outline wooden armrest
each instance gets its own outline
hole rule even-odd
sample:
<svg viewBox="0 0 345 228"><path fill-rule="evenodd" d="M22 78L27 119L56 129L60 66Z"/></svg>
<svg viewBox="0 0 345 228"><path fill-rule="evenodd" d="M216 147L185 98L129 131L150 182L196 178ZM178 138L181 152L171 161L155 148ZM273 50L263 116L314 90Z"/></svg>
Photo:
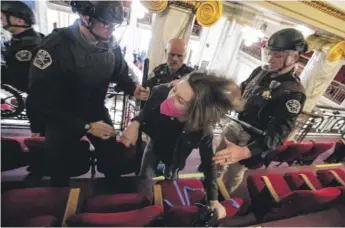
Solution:
<svg viewBox="0 0 345 228"><path fill-rule="evenodd" d="M277 193L273 187L271 182L267 176L262 176L262 179L270 193L275 202L278 202L276 203L280 202L280 199Z"/></svg>
<svg viewBox="0 0 345 228"><path fill-rule="evenodd" d="M156 184L153 186L154 198L154 205L159 205L163 206L163 202L162 191L161 186L160 184Z"/></svg>
<svg viewBox="0 0 345 228"><path fill-rule="evenodd" d="M80 189L78 188L74 188L69 191L68 201L67 199L67 201L65 210L64 215L62 221L62 226L65 227L67 226L66 221L69 217L75 214L77 209L79 198L80 193Z"/></svg>
<svg viewBox="0 0 345 228"><path fill-rule="evenodd" d="M230 199L230 195L227 190L223 181L220 176L217 180L217 182L220 192L224 199L225 200L226 200Z"/></svg>
<svg viewBox="0 0 345 228"><path fill-rule="evenodd" d="M312 183L310 181L308 177L304 174L299 174L300 178L301 177L308 187L309 188L313 191L316 191L316 189Z"/></svg>
<svg viewBox="0 0 345 228"><path fill-rule="evenodd" d="M337 182L343 186L345 186L345 180L344 180L333 170L328 171L333 175Z"/></svg>

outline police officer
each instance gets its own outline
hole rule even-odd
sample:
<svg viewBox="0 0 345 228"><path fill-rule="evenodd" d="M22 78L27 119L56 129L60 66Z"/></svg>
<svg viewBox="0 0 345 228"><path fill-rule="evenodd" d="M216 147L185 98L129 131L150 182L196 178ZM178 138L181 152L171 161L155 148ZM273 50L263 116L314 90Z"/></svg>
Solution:
<svg viewBox="0 0 345 228"><path fill-rule="evenodd" d="M122 56L120 48L114 41L113 33L116 25L121 24L124 18L122 2L116 1L71 1L72 10L81 16L72 26L56 30L44 39L33 61L30 77L30 87L32 91L30 95L33 101L31 108L42 114L42 118L45 123L46 129L47 171L51 177L51 186L64 186L68 184L71 170L76 168L81 161L78 156L86 156L76 154L80 138L86 135L95 148L98 164L97 169L106 175L106 179L115 180L122 170L118 170L122 151L114 150L115 139L111 137L115 132L107 109L103 103L106 95L109 83L114 81L126 94L133 95L138 99L145 100L149 97L149 91L135 84L128 74L128 67Z"/></svg>
<svg viewBox="0 0 345 228"><path fill-rule="evenodd" d="M29 93L29 73L30 63L35 53L37 46L43 40L44 35L35 31L32 27L36 22L33 11L24 3L20 1L1 1L1 19L3 28L12 34L12 39L6 44L4 49L2 49L2 55L7 65L1 68L2 80L2 84L8 84L23 92ZM34 136L42 132L42 128L34 119L31 123L31 130ZM32 114L27 112L29 117Z"/></svg>
<svg viewBox="0 0 345 228"><path fill-rule="evenodd" d="M32 27L35 23L35 17L33 11L24 3L20 1L1 1L1 19L3 28L12 34L12 39L4 46L6 46L5 50L2 50L2 54L6 63L7 67L2 68L2 83L9 84L18 89L24 92L28 92L29 78L29 72L30 62L35 53L36 48L43 38L43 34L36 32Z"/></svg>
<svg viewBox="0 0 345 228"><path fill-rule="evenodd" d="M185 56L185 44L183 39L176 38L169 40L167 48L165 51L167 55L167 62L156 67L148 77L148 87L152 89L154 86L162 84L171 82L171 81L179 79L183 76L193 71L194 69L190 67L183 63Z"/></svg>
<svg viewBox="0 0 345 228"><path fill-rule="evenodd" d="M227 126L222 135L222 139L216 153L215 160L217 164L222 164L223 166L219 168L219 174L223 176L223 180L231 194L241 184L247 165L255 159L262 159L269 152L281 145L289 135L293 129L297 118L303 108L306 97L304 89L299 80L295 75L295 65L298 60L300 54L306 51L307 46L303 36L300 32L294 29L288 28L279 31L273 34L268 41L263 51L264 62L263 67L259 67L254 70L247 80L241 84L242 96L245 102L244 112L239 113L239 119L252 125L266 132L265 136L257 135L236 123L231 123Z"/></svg>

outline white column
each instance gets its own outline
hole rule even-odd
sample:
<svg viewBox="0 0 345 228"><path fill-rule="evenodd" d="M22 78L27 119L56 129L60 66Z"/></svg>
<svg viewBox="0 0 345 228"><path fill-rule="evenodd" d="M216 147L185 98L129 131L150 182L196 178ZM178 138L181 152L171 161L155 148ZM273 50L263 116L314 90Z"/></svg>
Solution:
<svg viewBox="0 0 345 228"><path fill-rule="evenodd" d="M307 98L306 102L304 106L304 111L311 112L317 103L319 99L325 92L328 87L331 83L345 61L344 60L340 60L332 62L328 61L327 56L329 54L322 51L315 51L313 55L304 69L300 76L301 82L305 88Z"/></svg>

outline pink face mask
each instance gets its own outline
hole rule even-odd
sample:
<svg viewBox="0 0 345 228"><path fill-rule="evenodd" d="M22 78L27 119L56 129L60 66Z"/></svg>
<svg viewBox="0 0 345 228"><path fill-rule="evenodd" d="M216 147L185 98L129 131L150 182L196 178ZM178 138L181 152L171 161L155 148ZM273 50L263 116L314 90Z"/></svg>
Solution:
<svg viewBox="0 0 345 228"><path fill-rule="evenodd" d="M178 117L182 115L182 112L178 109L177 108L172 98L167 98L162 104L161 102L160 108L160 112L161 114L173 117Z"/></svg>

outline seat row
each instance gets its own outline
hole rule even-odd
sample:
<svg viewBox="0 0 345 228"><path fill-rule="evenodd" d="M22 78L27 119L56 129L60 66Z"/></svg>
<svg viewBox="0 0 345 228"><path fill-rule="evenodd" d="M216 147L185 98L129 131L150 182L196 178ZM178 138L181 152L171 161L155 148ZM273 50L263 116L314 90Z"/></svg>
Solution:
<svg viewBox="0 0 345 228"><path fill-rule="evenodd" d="M252 164L249 164L250 168L254 169L264 167L268 167L271 162L279 162L278 166L285 162L290 166L296 163L303 165L311 165L314 160L321 154L330 150L335 147L336 143L332 142L315 142L311 141L301 142L286 141L285 143L276 149L271 152L263 159L260 158L256 160L253 160ZM345 158L345 151L344 156Z"/></svg>
<svg viewBox="0 0 345 228"><path fill-rule="evenodd" d="M341 168L337 168L335 169L329 169L317 170L316 174L310 171L287 172L283 175L276 173L255 174L248 176L247 183L249 192L252 202L251 204L254 215L259 222L279 218L286 218L313 211L327 207L330 203L337 202L345 203L345 171Z"/></svg>
<svg viewBox="0 0 345 228"><path fill-rule="evenodd" d="M45 137L15 137L7 138L1 137L1 143L2 149L1 170L4 171L10 170L30 165L29 170L31 172L42 173L44 169ZM78 162L69 172L70 176L73 177L82 175L86 173L91 169L93 174L95 173L95 168L97 164L95 157L96 152L93 148L91 144L86 138L82 138L78 147L71 156L74 156ZM122 175L139 171L142 154L142 150L138 150L134 147L127 148L122 144L118 142L114 138L114 153L118 151L119 153L118 159L121 166L119 169ZM50 176L46 172L45 175ZM97 171L102 172L102 169Z"/></svg>
<svg viewBox="0 0 345 228"><path fill-rule="evenodd" d="M201 180L197 179L181 179L174 181L160 181L155 184L152 189L152 194L145 194L141 192L134 192L123 194L94 195L89 197L84 197L82 193L83 189L40 187L9 190L2 195L2 226L95 226L99 227L112 226L132 227L153 226L182 226L180 227L192 226L196 219L198 219L199 208L195 203L203 203L206 194ZM227 214L226 219L233 217L239 210L242 204L241 198L230 198L228 194L224 191L222 181L218 181L221 190L220 195L221 204L225 207Z"/></svg>

